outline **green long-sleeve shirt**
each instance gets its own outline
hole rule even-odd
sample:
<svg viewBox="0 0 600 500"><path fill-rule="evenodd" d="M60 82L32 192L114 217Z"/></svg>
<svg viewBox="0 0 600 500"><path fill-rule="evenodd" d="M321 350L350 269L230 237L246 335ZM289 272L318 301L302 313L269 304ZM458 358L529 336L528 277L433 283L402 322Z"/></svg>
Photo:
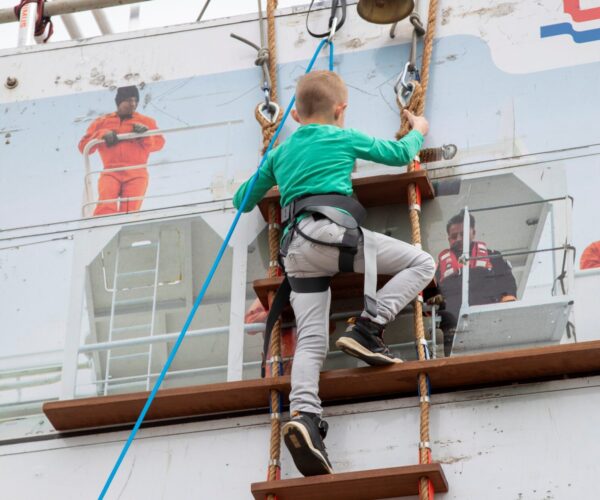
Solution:
<svg viewBox="0 0 600 500"><path fill-rule="evenodd" d="M270 188L278 184L281 196L281 205L284 206L300 196L333 193L352 195L351 173L357 158L393 166L400 166L409 163L419 151L423 142L422 133L413 130L400 141L376 139L354 129L345 129L332 125L310 124L302 126L268 155L260 170L259 175L244 211L251 211ZM250 182L246 181L234 195L233 201L234 207L239 208Z"/></svg>

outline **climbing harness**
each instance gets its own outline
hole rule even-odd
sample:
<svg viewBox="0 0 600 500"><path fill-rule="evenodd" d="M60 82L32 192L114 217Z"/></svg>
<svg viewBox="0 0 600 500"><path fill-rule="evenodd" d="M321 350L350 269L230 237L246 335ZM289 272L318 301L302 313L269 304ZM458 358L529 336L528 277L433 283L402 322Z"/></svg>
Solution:
<svg viewBox="0 0 600 500"><path fill-rule="evenodd" d="M250 178L246 192L235 215L234 219L218 251L215 259L209 271L179 335L174 345L136 422L116 462L107 479L99 496L99 500L104 499L113 480L144 419L183 341L191 323L198 309L204 298L231 239L233 233L246 206L260 174L260 169L266 160L268 152L272 149L295 102L295 95L290 101L276 130L260 162L254 175ZM328 44L333 51L333 43L325 38L320 42L307 67L306 73L311 71L324 46ZM278 404L273 407L279 408Z"/></svg>
<svg viewBox="0 0 600 500"><path fill-rule="evenodd" d="M51 18L48 16L44 16L44 10L45 0L22 0L18 5L13 8L17 19L20 19L22 9L29 3L37 3L37 19L36 19L34 35L37 37L45 36L47 26L48 30L46 37L43 39L43 43L47 42L53 34L53 24Z"/></svg>
<svg viewBox="0 0 600 500"><path fill-rule="evenodd" d="M301 197L294 200L281 209L281 223L288 229L281 243L280 255L284 257L295 234L315 244L339 248L338 268L340 272L354 272L354 260L357 253L361 235L363 240L365 268L364 277L364 310L372 316L377 316L377 302L376 297L377 275L376 243L373 233L361 227L361 223L365 220L367 213L363 206L354 198L334 193ZM325 292L329 287L331 276L312 278L296 278L286 275L275 296L267 317L263 350L263 361L267 358L272 328L289 301L291 292L303 293ZM310 215L316 219L326 218L340 226L346 228L341 243L333 243L312 238L301 230L297 223L299 216ZM265 374L265 362L261 374Z"/></svg>
<svg viewBox="0 0 600 500"><path fill-rule="evenodd" d="M345 24L347 4L346 0L332 0L330 17L328 23L328 31L321 33L314 33L309 27L309 20L313 5L315 0L311 0L306 18L306 28L308 33L315 38L326 38L330 41L337 30L338 30ZM341 10L341 16L337 17L337 10Z"/></svg>

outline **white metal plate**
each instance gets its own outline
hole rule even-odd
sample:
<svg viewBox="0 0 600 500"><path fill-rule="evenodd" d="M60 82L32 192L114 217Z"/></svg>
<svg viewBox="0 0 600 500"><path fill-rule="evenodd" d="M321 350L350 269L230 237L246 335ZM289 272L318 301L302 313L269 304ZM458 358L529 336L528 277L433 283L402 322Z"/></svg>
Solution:
<svg viewBox="0 0 600 500"><path fill-rule="evenodd" d="M486 305L472 306L468 309L468 314L461 316L458 323L452 351L453 354L500 350L509 348L552 343L558 343L563 335L572 305L572 299L560 296L541 302L521 301Z"/></svg>

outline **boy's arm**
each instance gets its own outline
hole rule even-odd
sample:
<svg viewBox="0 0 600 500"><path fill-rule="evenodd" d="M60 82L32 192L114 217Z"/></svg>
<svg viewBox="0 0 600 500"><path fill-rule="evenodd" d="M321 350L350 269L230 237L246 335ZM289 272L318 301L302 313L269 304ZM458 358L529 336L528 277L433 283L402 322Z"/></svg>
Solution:
<svg viewBox="0 0 600 500"><path fill-rule="evenodd" d="M272 171L272 164L271 153L259 171L258 177L249 196L247 203L243 211L246 212L250 212L264 196L269 189L276 185L276 181ZM233 198L233 204L238 210L240 206L252 179L250 178L240 186Z"/></svg>
<svg viewBox="0 0 600 500"><path fill-rule="evenodd" d="M363 134L358 133L355 140L357 145L355 153L358 158L369 160L388 165L397 166L407 164L414 159L422 145L424 137L429 132L429 124L426 118L422 116L417 116L405 109L402 113L405 120L408 121L411 131L399 141L382 140L368 137Z"/></svg>
<svg viewBox="0 0 600 500"><path fill-rule="evenodd" d="M424 139L420 131L414 130L411 131L399 141L378 139L367 135L355 130L351 130L351 140L352 140L356 157L362 159L387 165L396 166L406 165L413 160L420 150Z"/></svg>

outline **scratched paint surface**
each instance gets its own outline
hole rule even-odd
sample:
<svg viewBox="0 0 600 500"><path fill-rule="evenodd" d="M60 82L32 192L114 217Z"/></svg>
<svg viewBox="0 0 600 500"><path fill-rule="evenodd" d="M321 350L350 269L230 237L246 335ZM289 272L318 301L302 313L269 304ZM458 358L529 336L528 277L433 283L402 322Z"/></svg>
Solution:
<svg viewBox="0 0 600 500"><path fill-rule="evenodd" d="M600 73L598 63L578 66L576 79L568 72L557 70L513 76L498 70L491 61L488 46L475 37L453 36L442 40L437 44L427 113L433 124L427 145L455 142L462 155L484 148L471 162L514 152L506 146L520 142L521 153L534 153L576 147L596 142L596 110L600 105ZM156 119L163 129L236 120L229 131L219 127L168 135L165 148L151 157L152 166L148 195L144 208L157 208L230 196L233 186L251 172L258 159L259 129L252 115L259 95L256 85L256 70L250 69L179 80L147 83L141 91L140 112ZM2 165L15 167L3 169L0 197L13 208L0 214L0 224L3 228L76 219L80 216L84 189L83 158L75 146L94 117L114 109L114 91L106 90L3 105L5 121L0 132L4 139L0 145ZM381 137L391 137L398 126L398 112L391 87L398 70L398 47L339 54L335 67L346 80L351 91L347 124ZM283 103L289 99L296 80L302 73L302 64L282 64L280 71ZM547 104L556 102L561 88L570 88L569 104L558 113L556 107ZM565 130L560 123L578 123L575 130ZM94 170L102 169L97 155L92 160ZM296 127L291 123L285 127L284 136ZM172 193L183 193L163 198L150 197ZM182 194L190 189L199 190L193 194ZM404 44L399 50L405 55L407 48Z"/></svg>

